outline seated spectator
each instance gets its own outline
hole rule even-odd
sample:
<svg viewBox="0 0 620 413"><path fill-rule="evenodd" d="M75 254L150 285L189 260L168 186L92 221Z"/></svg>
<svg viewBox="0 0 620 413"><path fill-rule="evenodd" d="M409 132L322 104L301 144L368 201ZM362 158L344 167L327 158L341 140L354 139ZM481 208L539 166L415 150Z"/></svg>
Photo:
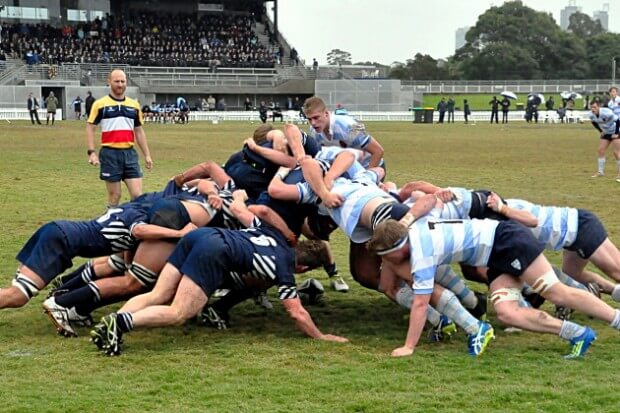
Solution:
<svg viewBox="0 0 620 413"><path fill-rule="evenodd" d="M279 118L283 123L283 114L281 110L280 106L278 102L276 102L273 107L272 112L272 121L276 122L276 118Z"/></svg>

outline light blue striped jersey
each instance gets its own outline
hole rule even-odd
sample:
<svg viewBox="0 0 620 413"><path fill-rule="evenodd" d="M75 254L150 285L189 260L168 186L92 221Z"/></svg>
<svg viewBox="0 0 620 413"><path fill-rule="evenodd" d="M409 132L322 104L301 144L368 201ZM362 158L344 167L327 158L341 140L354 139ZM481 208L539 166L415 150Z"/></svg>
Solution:
<svg viewBox="0 0 620 413"><path fill-rule="evenodd" d="M607 105L614 113L614 114L620 118L620 96L616 96L615 98L610 99Z"/></svg>
<svg viewBox="0 0 620 413"><path fill-rule="evenodd" d="M439 265L461 262L473 266L486 266L492 250L496 229L500 221L488 220L440 220L429 218L416 221L409 229L410 260L413 283L414 294L430 294L433 289L435 274Z"/></svg>
<svg viewBox="0 0 620 413"><path fill-rule="evenodd" d="M331 192L337 193L342 195L344 199L344 203L338 208L321 208L322 212L327 212L340 228L344 231L346 236L354 242L359 243L363 243L369 240L372 235L372 229L359 225L360 216L365 205L374 198L382 198L394 203L395 201L389 194L381 190L377 185L379 179L377 174L371 170L365 170L359 173L351 180L342 177L335 180ZM316 196L307 183L297 185L300 192L300 199L310 201L314 198L316 201Z"/></svg>
<svg viewBox="0 0 620 413"><path fill-rule="evenodd" d="M429 215L435 218L442 219L470 219L469 214L471 210L472 202L472 191L465 188L455 187L446 188L452 191L457 199L443 204L442 209L435 207L429 213ZM411 208L415 202L413 199L409 198L403 203Z"/></svg>
<svg viewBox="0 0 620 413"><path fill-rule="evenodd" d="M351 179L357 174L364 171L364 166L358 162L360 158L359 157L362 152L359 150L351 148L344 148L333 146L327 147L322 147L320 151L315 155L315 159L320 161L327 162L331 165L339 154L345 151L351 152L356 156L356 160L349 169L345 172L344 177Z"/></svg>
<svg viewBox="0 0 620 413"><path fill-rule="evenodd" d="M330 119L329 132L332 138L328 138L325 133L317 131L310 127L309 136L313 136L321 146L335 146L345 148L351 148L364 150L373 138L366 132L364 124L352 117L347 115L340 115L330 114ZM367 154L362 163L364 167L368 167L370 160L370 154Z"/></svg>
<svg viewBox="0 0 620 413"><path fill-rule="evenodd" d="M618 118L610 108L601 107L598 116L591 112L589 114L589 119L594 123L598 125L605 134L615 134L616 128L616 122Z"/></svg>
<svg viewBox="0 0 620 413"><path fill-rule="evenodd" d="M509 199L505 201L509 207L514 209L528 211L538 219L538 225L534 228L529 228L537 239L545 244L545 248L553 250L559 250L565 247L572 245L577 235L578 227L578 210L574 208L545 206L537 205L521 199Z"/></svg>

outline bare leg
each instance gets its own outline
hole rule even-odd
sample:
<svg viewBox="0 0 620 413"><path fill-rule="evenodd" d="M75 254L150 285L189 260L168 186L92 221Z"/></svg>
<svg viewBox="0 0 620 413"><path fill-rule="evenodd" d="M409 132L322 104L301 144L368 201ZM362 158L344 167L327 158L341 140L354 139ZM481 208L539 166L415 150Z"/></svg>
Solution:
<svg viewBox="0 0 620 413"><path fill-rule="evenodd" d="M115 206L119 205L120 200L121 196L121 187L120 182L111 182L105 181L108 197L108 206Z"/></svg>
<svg viewBox="0 0 620 413"><path fill-rule="evenodd" d="M175 267L170 264L166 264L160 275L156 284L152 291L133 297L118 311L121 312L125 312L134 313L150 306L159 305L168 303L173 299L181 278L181 274Z"/></svg>
<svg viewBox="0 0 620 413"><path fill-rule="evenodd" d="M173 301L170 306L165 306L159 305L151 306L132 314L134 328L145 327L158 327L176 325L181 325L188 319L198 314L207 303L207 297L203 290L188 277L183 276L180 282Z"/></svg>
<svg viewBox="0 0 620 413"><path fill-rule="evenodd" d="M143 193L142 184L142 178L133 178L131 179L125 179L124 181L127 187L130 197L131 200L133 200L139 196Z"/></svg>
<svg viewBox="0 0 620 413"><path fill-rule="evenodd" d="M18 308L27 304L29 300L20 289L12 285L7 288L0 289L0 309L9 308ZM43 289L47 284L33 271L25 265L20 265L19 271L37 286L39 290Z"/></svg>

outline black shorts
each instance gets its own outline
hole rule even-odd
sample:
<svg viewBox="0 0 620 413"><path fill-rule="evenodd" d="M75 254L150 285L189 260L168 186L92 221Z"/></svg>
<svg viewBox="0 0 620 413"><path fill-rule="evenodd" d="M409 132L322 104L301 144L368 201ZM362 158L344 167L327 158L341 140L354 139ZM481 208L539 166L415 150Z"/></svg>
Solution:
<svg viewBox="0 0 620 413"><path fill-rule="evenodd" d="M533 235L530 230L518 223L509 220L500 222L496 229L495 234L493 247L487 265L488 269L487 274L489 284L503 274L508 274L518 278L540 254L544 251L545 245L537 240Z"/></svg>
<svg viewBox="0 0 620 413"><path fill-rule="evenodd" d="M187 210L180 200L176 198L164 198L158 201L148 210L148 222L151 224L173 229L178 230L183 228L192 221Z"/></svg>
<svg viewBox="0 0 620 413"><path fill-rule="evenodd" d="M603 224L597 216L588 210L578 209L578 229L575 241L569 246L565 247L566 250L573 251L577 253L582 259L589 259L592 254L599 248L608 236Z"/></svg>
<svg viewBox="0 0 620 413"><path fill-rule="evenodd" d="M491 191L487 190L476 190L472 192L472 201L469 216L472 219L491 219L499 221L504 221L508 219L507 217L494 211L487 206L487 198L491 195ZM502 197L502 200L505 204L505 201Z"/></svg>
<svg viewBox="0 0 620 413"><path fill-rule="evenodd" d="M610 142L615 139L618 139L616 138L612 138L613 134L606 134L602 136L601 135L600 139L610 141Z"/></svg>

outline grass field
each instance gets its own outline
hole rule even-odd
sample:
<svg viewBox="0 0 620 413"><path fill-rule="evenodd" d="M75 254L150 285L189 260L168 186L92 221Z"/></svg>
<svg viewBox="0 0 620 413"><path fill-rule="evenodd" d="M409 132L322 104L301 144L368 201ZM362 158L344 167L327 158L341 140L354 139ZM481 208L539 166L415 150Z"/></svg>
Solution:
<svg viewBox="0 0 620 413"><path fill-rule="evenodd" d="M326 306L308 308L321 330L349 337L349 345L309 340L296 330L272 294L275 309L269 313L247 302L233 312L231 330L217 331L194 325L134 332L125 337L125 353L117 358L103 357L88 341L88 330L81 329L78 339L61 339L41 311L42 295L22 309L0 311L0 412L410 412L414 411L465 412L612 412L620 409L617 395L619 336L603 323L577 314L577 321L591 325L600 336L584 360L566 361L561 357L569 346L557 337L529 333L505 334L491 314L498 336L483 356L476 360L467 355L465 334L459 333L451 342L435 344L422 341L412 358L390 359L390 351L402 344L407 328L406 312L378 294L353 283L348 272L347 245L339 233L334 244L340 271L353 288L348 294L326 293ZM620 185L614 181L613 160L610 155L605 179L589 179L595 168L597 135L590 125L532 125L514 122L505 127L498 125L416 125L409 123L367 123L367 128L385 147L389 179L401 183L415 179L475 188L492 188L507 197L519 197L542 203L588 208L598 214L605 224L612 240L620 241L620 220L616 211ZM9 285L16 266L15 255L35 229L51 219L91 219L102 213L105 203L104 186L98 179L98 170L87 164L84 123L68 121L52 127L35 127L26 122L0 123L0 286ZM227 123L215 125L206 122L184 125L146 125L155 167L145 175L145 191L161 189L169 177L191 165L206 159L224 161L257 124ZM328 283L323 272L307 274ZM99 316L117 307L98 310ZM547 255L557 264L558 254Z"/></svg>
<svg viewBox="0 0 620 413"><path fill-rule="evenodd" d="M496 94L428 94L423 95L423 106L436 108L441 98L446 98L447 101L451 96L455 100L457 110L463 110L463 100L467 98L471 110L490 110L489 103L495 95L499 101L503 99L499 92ZM521 104L525 107L527 103L527 93L516 94L518 98L516 101L512 100L510 108L511 111L516 109L516 104ZM553 96L555 104L554 109L561 107L562 99L559 94L544 94L545 98L548 99ZM584 99L577 99L575 102L575 110L581 110L584 106ZM544 110L544 101L539 109Z"/></svg>

